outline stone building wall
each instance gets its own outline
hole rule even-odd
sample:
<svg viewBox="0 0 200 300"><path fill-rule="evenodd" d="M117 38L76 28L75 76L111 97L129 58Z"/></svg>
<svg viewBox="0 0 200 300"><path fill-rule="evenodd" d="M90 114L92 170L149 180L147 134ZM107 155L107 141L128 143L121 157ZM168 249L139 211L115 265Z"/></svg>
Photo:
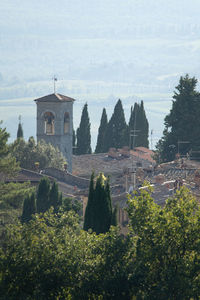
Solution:
<svg viewBox="0 0 200 300"><path fill-rule="evenodd" d="M73 102L37 102L37 139L38 141L43 139L46 143L51 143L54 147L58 147L59 149L67 159L68 167L69 172L72 172L72 150L73 128ZM45 129L44 114L47 112L51 112L55 116L54 123L54 134L45 134ZM65 112L69 113L70 120L69 125L69 132L64 135L64 117Z"/></svg>

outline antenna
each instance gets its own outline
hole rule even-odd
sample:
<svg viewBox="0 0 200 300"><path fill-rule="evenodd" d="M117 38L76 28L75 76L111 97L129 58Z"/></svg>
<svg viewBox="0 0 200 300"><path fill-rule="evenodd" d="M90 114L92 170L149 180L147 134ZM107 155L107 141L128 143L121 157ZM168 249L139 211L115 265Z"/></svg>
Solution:
<svg viewBox="0 0 200 300"><path fill-rule="evenodd" d="M56 91L56 83L57 79L54 74L54 77L51 79L53 79L54 87L54 95Z"/></svg>

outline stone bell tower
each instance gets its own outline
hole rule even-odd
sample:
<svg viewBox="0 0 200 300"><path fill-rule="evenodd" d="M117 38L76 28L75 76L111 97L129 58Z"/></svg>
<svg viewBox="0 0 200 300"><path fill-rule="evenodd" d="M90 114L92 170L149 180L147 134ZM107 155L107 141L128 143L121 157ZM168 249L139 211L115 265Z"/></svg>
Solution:
<svg viewBox="0 0 200 300"><path fill-rule="evenodd" d="M73 130L73 105L74 99L57 93L54 93L34 100L37 105L37 141L43 140L47 143L51 143L54 147L58 147L65 157L66 157L68 165L67 170L72 173L72 152Z"/></svg>

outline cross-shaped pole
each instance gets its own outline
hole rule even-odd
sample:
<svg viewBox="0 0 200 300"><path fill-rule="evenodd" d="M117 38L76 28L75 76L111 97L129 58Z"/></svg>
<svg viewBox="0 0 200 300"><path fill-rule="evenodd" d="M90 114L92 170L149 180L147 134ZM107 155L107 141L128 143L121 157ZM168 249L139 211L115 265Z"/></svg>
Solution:
<svg viewBox="0 0 200 300"><path fill-rule="evenodd" d="M54 95L56 91L56 86L55 81L56 83L57 79L55 76L55 74L53 78L54 86Z"/></svg>

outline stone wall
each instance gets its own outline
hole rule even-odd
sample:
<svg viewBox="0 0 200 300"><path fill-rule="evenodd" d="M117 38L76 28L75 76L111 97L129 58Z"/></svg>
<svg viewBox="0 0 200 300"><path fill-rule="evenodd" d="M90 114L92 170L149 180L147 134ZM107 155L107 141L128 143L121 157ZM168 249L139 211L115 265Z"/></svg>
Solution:
<svg viewBox="0 0 200 300"><path fill-rule="evenodd" d="M54 168L47 168L42 172L45 174L49 176L55 177L57 180L62 181L68 184L68 185L77 186L77 188L82 189L90 188L89 187L90 180L76 176L73 175L64 171L59 170Z"/></svg>

